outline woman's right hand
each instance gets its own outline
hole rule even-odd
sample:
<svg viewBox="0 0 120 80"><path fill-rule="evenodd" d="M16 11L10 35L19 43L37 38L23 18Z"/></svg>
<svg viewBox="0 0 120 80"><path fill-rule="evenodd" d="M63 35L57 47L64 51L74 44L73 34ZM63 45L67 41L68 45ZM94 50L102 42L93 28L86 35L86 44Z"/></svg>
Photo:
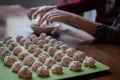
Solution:
<svg viewBox="0 0 120 80"><path fill-rule="evenodd" d="M36 7L28 9L27 14L28 18L31 20L37 18L37 16L38 16L42 17L45 13L52 9L58 7L54 5L47 5L49 6L44 5L46 6Z"/></svg>

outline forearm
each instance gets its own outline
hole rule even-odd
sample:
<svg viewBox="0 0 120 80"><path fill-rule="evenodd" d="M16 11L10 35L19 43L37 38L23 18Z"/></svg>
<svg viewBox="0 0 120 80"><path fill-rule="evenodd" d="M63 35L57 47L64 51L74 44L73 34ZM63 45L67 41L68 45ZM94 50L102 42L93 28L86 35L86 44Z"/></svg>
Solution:
<svg viewBox="0 0 120 80"><path fill-rule="evenodd" d="M80 16L75 15L77 16L75 17L74 21L75 19L75 24L78 28L83 30L92 35L94 35L96 32L97 26L101 25L101 23L93 22L84 18Z"/></svg>

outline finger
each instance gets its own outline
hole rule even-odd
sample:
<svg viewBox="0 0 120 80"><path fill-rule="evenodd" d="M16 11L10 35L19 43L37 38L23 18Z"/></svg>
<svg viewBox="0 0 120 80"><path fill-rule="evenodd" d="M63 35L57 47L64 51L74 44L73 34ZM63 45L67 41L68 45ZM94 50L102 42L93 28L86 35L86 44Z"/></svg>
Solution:
<svg viewBox="0 0 120 80"><path fill-rule="evenodd" d="M37 17L39 14L41 18L45 13L46 13L56 7L54 6L43 6L41 7L35 12L34 13L33 19L37 18Z"/></svg>
<svg viewBox="0 0 120 80"><path fill-rule="evenodd" d="M28 10L27 13L29 19L31 20L32 18L33 13L39 8L32 8Z"/></svg>
<svg viewBox="0 0 120 80"><path fill-rule="evenodd" d="M41 16L42 14L41 10L39 9L35 11L32 16L33 19L36 19L38 15Z"/></svg>
<svg viewBox="0 0 120 80"><path fill-rule="evenodd" d="M54 14L53 14L47 17L46 19L46 23L49 24L55 21L61 21L62 19L61 18L65 19L63 18L65 17L61 16L61 14L57 13Z"/></svg>
<svg viewBox="0 0 120 80"><path fill-rule="evenodd" d="M49 17L51 17L56 15L60 12L59 11L58 9L53 9L49 11L42 16L39 21L38 24L41 24L45 21L47 21L48 24L49 22L48 23Z"/></svg>

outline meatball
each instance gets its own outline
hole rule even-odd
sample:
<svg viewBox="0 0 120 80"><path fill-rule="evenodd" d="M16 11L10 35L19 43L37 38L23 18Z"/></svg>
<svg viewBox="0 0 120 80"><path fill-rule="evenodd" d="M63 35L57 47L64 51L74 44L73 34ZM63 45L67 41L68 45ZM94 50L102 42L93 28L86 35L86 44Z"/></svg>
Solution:
<svg viewBox="0 0 120 80"><path fill-rule="evenodd" d="M14 42L11 42L8 46L9 50L13 51L13 49L18 45Z"/></svg>
<svg viewBox="0 0 120 80"><path fill-rule="evenodd" d="M6 42L6 46L7 46L12 42L14 42L14 40L10 39Z"/></svg>
<svg viewBox="0 0 120 80"><path fill-rule="evenodd" d="M41 33L39 37L40 40L44 40L47 35L46 33Z"/></svg>
<svg viewBox="0 0 120 80"><path fill-rule="evenodd" d="M17 72L22 68L23 64L21 62L17 61L13 63L12 68L11 68L13 72Z"/></svg>
<svg viewBox="0 0 120 80"><path fill-rule="evenodd" d="M37 70L37 75L41 77L49 77L49 70L47 66L40 66Z"/></svg>
<svg viewBox="0 0 120 80"><path fill-rule="evenodd" d="M80 62L78 61L71 61L69 65L69 69L73 71L80 71L82 66Z"/></svg>
<svg viewBox="0 0 120 80"><path fill-rule="evenodd" d="M64 44L60 46L60 50L61 50L65 53L68 48L69 47L65 44Z"/></svg>
<svg viewBox="0 0 120 80"><path fill-rule="evenodd" d="M54 58L50 57L48 57L45 61L45 65L50 68L51 68L53 64L56 64L56 62Z"/></svg>
<svg viewBox="0 0 120 80"><path fill-rule="evenodd" d="M54 45L55 48L57 49L61 48L59 47L64 43L60 41L56 41Z"/></svg>
<svg viewBox="0 0 120 80"><path fill-rule="evenodd" d="M13 49L13 54L16 55L17 55L23 51L22 48L21 48L17 46Z"/></svg>
<svg viewBox="0 0 120 80"><path fill-rule="evenodd" d="M45 53L41 53L38 57L40 62L44 63L45 61L48 57L49 56Z"/></svg>
<svg viewBox="0 0 120 80"><path fill-rule="evenodd" d="M69 64L72 60L70 57L66 55L66 56L63 57L61 61L61 64L66 67L68 67Z"/></svg>
<svg viewBox="0 0 120 80"><path fill-rule="evenodd" d="M39 47L43 47L43 46L46 42L43 40L39 40L37 43L37 44Z"/></svg>
<svg viewBox="0 0 120 80"><path fill-rule="evenodd" d="M54 64L51 68L52 73L57 74L62 74L63 73L63 69L62 66L58 64Z"/></svg>
<svg viewBox="0 0 120 80"><path fill-rule="evenodd" d="M38 46L34 44L32 44L28 47L28 51L32 53L33 53L34 49L37 48L38 48Z"/></svg>
<svg viewBox="0 0 120 80"><path fill-rule="evenodd" d="M54 39L50 39L49 44L49 45L53 46L56 41L56 39L52 38Z"/></svg>
<svg viewBox="0 0 120 80"><path fill-rule="evenodd" d="M3 49L3 50L0 55L1 60L5 60L3 59L7 56L10 56L11 54L9 50L7 49Z"/></svg>
<svg viewBox="0 0 120 80"><path fill-rule="evenodd" d="M37 61L35 62L34 62L32 66L31 65L32 70L36 72L39 67L43 65L41 62Z"/></svg>
<svg viewBox="0 0 120 80"><path fill-rule="evenodd" d="M53 57L56 59L54 60L60 61L61 61L61 60L64 55L62 51L59 51L55 52L55 53Z"/></svg>
<svg viewBox="0 0 120 80"><path fill-rule="evenodd" d="M68 48L66 51L67 56L72 57L76 50L72 48Z"/></svg>
<svg viewBox="0 0 120 80"><path fill-rule="evenodd" d="M32 78L32 73L31 69L27 66L23 66L18 72L18 76L21 78L28 79Z"/></svg>
<svg viewBox="0 0 120 80"><path fill-rule="evenodd" d="M81 61L82 62L84 60L86 56L85 52L81 51L76 51L73 55L73 60L77 61Z"/></svg>
<svg viewBox="0 0 120 80"><path fill-rule="evenodd" d="M37 36L33 34L28 37L32 42L32 40L33 38L37 37Z"/></svg>
<svg viewBox="0 0 120 80"><path fill-rule="evenodd" d="M0 47L0 54L1 56L1 52L5 50L7 48L3 47Z"/></svg>
<svg viewBox="0 0 120 80"><path fill-rule="evenodd" d="M33 43L36 44L38 44L36 43L40 40L39 39L38 37L34 37L32 40Z"/></svg>
<svg viewBox="0 0 120 80"><path fill-rule="evenodd" d="M25 38L21 38L19 42L21 44L19 45L24 45L24 44L26 40Z"/></svg>
<svg viewBox="0 0 120 80"><path fill-rule="evenodd" d="M95 65L95 61L93 57L86 57L84 61L83 60L83 65L87 67L94 67Z"/></svg>
<svg viewBox="0 0 120 80"><path fill-rule="evenodd" d="M16 60L17 62L17 59L13 56L9 55L11 56L6 56L4 59L4 65L9 66L11 67Z"/></svg>
<svg viewBox="0 0 120 80"><path fill-rule="evenodd" d="M21 41L19 40L23 38L23 36L22 35L18 35L17 37L16 35L16 42L20 43L19 42Z"/></svg>
<svg viewBox="0 0 120 80"><path fill-rule="evenodd" d="M33 55L36 57L38 57L38 55L42 52L39 48L35 48L33 51Z"/></svg>
<svg viewBox="0 0 120 80"><path fill-rule="evenodd" d="M54 56L56 49L54 47L50 46L48 49L48 55L50 56Z"/></svg>
<svg viewBox="0 0 120 80"><path fill-rule="evenodd" d="M26 41L24 42L24 46L27 50L28 48L32 43L30 41Z"/></svg>
<svg viewBox="0 0 120 80"><path fill-rule="evenodd" d="M23 60L27 55L28 57L28 53L24 52L22 52L18 54L19 59Z"/></svg>
<svg viewBox="0 0 120 80"><path fill-rule="evenodd" d="M11 36L4 36L6 37L2 37L4 38L2 39L5 44L9 39L13 39L12 38Z"/></svg>
<svg viewBox="0 0 120 80"><path fill-rule="evenodd" d="M46 51L48 51L48 49L50 45L49 44L45 44L44 46L43 44L43 49Z"/></svg>
<svg viewBox="0 0 120 80"><path fill-rule="evenodd" d="M23 61L24 64L30 66L34 63L35 60L34 60L33 56L26 56Z"/></svg>
<svg viewBox="0 0 120 80"><path fill-rule="evenodd" d="M47 44L51 38L52 40L52 36L46 36L44 40L46 41Z"/></svg>

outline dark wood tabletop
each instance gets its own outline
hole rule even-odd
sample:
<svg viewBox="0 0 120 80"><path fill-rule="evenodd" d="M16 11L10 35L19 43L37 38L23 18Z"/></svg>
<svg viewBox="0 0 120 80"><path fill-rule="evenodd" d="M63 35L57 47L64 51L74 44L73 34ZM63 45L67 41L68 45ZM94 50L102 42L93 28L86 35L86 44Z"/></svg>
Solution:
<svg viewBox="0 0 120 80"><path fill-rule="evenodd" d="M60 34L60 36L58 38L71 47L78 49L80 49L87 53L87 55L94 57L96 60L110 67L111 68L107 71L91 74L79 77L70 78L70 79L83 80L120 80L120 46L116 45L108 44L82 44L78 42L74 36L68 35L70 34L64 32L64 35ZM0 13L0 41L5 35L9 35L13 37L14 37L18 34L21 34L27 36L33 33L34 32L30 29L29 28L27 24L26 26L26 22L28 22L26 14L26 9L21 7L22 8L12 8L9 6L1 6L0 9L1 10ZM10 21L14 20L17 19L19 19L17 20L22 23L16 24L20 26L16 26L15 23L11 23ZM65 37L68 37L66 40ZM21 21L19 20L20 18L21 20ZM23 19L24 17L24 21ZM12 25L14 24L14 26ZM9 23L8 22L9 20Z"/></svg>

